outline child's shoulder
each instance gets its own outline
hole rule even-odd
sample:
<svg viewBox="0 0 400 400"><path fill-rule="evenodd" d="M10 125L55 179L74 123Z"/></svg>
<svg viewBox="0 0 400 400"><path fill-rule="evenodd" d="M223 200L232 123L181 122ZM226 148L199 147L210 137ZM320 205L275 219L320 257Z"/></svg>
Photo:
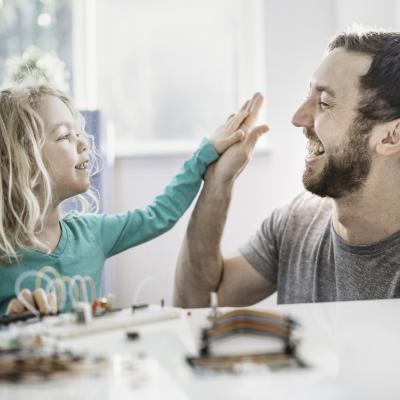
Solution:
<svg viewBox="0 0 400 400"><path fill-rule="evenodd" d="M62 218L61 223L73 230L84 230L89 229L91 230L97 226L101 225L104 218L104 214L99 214L89 213L87 214L68 214Z"/></svg>

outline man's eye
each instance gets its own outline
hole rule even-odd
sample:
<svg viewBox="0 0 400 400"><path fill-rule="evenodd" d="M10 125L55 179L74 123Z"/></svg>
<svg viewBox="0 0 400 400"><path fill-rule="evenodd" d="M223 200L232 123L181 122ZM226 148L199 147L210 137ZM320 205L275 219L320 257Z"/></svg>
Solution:
<svg viewBox="0 0 400 400"><path fill-rule="evenodd" d="M323 108L327 108L331 106L327 103L321 101L320 100L318 104Z"/></svg>

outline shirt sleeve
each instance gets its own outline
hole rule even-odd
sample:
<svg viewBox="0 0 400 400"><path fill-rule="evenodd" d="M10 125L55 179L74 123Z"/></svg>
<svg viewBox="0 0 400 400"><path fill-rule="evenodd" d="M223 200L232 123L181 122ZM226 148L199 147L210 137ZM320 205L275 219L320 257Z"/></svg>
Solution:
<svg viewBox="0 0 400 400"><path fill-rule="evenodd" d="M246 243L239 247L239 251L244 258L260 273L268 280L273 283L277 283L278 278L279 252L281 240L287 218L288 207L284 207L279 209L274 210L272 214L264 220L261 226L251 238Z"/></svg>
<svg viewBox="0 0 400 400"><path fill-rule="evenodd" d="M219 157L214 147L207 139L203 139L199 148L183 165L178 173L160 195L155 198L152 203L143 209L138 209L119 214L103 215L102 219L101 238L105 256L110 257L129 248L150 240L164 233L173 227L188 208L199 191L202 182L202 178L208 166Z"/></svg>

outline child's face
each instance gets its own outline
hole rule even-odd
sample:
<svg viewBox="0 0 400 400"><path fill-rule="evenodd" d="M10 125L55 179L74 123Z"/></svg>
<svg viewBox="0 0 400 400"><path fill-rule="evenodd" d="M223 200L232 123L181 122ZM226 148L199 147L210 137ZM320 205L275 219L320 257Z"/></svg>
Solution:
<svg viewBox="0 0 400 400"><path fill-rule="evenodd" d="M60 202L65 199L84 192L88 190L90 184L89 179L87 143L77 130L73 116L68 108L58 97L46 95L41 100L38 111L42 118L44 123L45 133L45 143L42 152L42 156L51 178L56 201Z"/></svg>

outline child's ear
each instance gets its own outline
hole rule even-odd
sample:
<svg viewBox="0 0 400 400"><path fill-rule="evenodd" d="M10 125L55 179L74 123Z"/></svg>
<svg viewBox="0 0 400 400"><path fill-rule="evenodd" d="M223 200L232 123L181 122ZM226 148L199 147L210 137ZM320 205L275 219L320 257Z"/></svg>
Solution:
<svg viewBox="0 0 400 400"><path fill-rule="evenodd" d="M377 143L376 148L377 153L379 154L388 156L396 153L400 153L400 118L389 123L388 123L383 135L381 137L380 141Z"/></svg>

